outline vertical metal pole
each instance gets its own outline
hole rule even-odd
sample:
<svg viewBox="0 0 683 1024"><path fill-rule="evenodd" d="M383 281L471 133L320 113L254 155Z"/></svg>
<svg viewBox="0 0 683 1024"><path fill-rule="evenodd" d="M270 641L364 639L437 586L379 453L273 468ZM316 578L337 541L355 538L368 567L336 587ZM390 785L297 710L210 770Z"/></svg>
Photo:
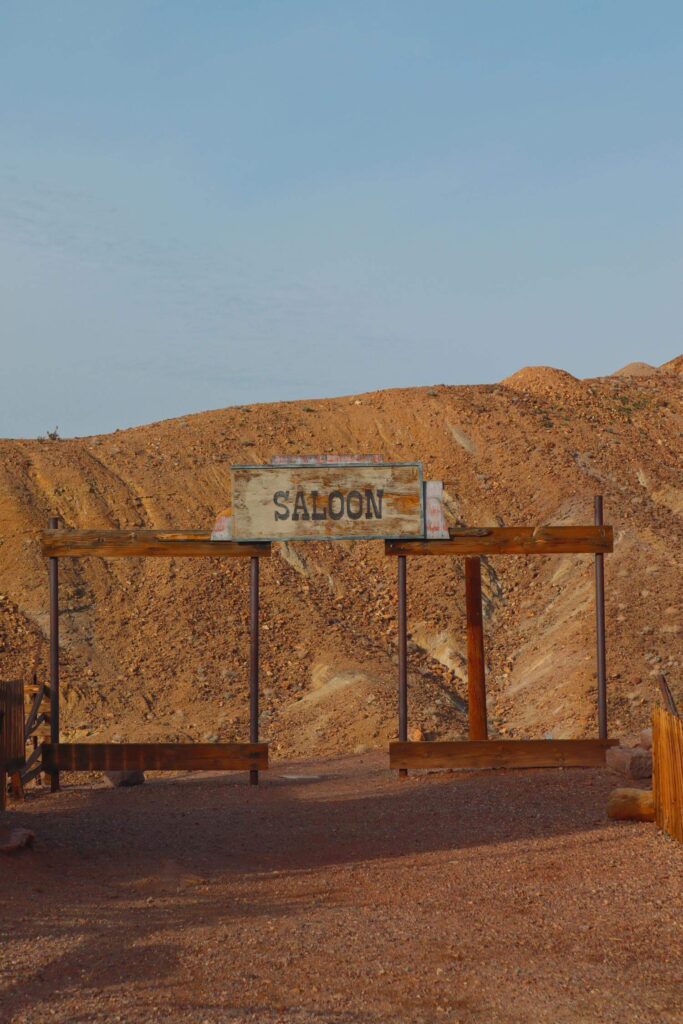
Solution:
<svg viewBox="0 0 683 1024"><path fill-rule="evenodd" d="M604 560L604 555L600 553L595 555L596 632L597 660L598 731L600 739L607 739L608 735L607 714L605 613ZM596 526L603 526L603 495L596 495L594 499L594 521Z"/></svg>
<svg viewBox="0 0 683 1024"><path fill-rule="evenodd" d="M259 558L252 556L250 560L250 615L249 619L250 637L250 653L249 672L250 694L250 743L258 743L259 739ZM250 785L257 785L259 780L259 771L253 768L250 772Z"/></svg>
<svg viewBox="0 0 683 1024"><path fill-rule="evenodd" d="M398 559L398 644L399 696L399 741L407 742L408 722L407 652L407 611L406 556L400 555ZM399 769L399 777L406 777L408 773L407 769Z"/></svg>
<svg viewBox="0 0 683 1024"><path fill-rule="evenodd" d="M48 566L49 582L49 610L50 644L50 736L52 745L59 743L60 732L59 713L60 709L59 700L59 607L58 584L58 557L50 557ZM54 770L51 774L51 792L57 792L60 787L59 772ZM48 521L49 529L57 529L59 525L59 517L53 516Z"/></svg>
<svg viewBox="0 0 683 1024"><path fill-rule="evenodd" d="M479 555L465 558L467 651L468 661L468 705L469 739L475 741L488 740L486 697L485 663L481 579L481 561Z"/></svg>

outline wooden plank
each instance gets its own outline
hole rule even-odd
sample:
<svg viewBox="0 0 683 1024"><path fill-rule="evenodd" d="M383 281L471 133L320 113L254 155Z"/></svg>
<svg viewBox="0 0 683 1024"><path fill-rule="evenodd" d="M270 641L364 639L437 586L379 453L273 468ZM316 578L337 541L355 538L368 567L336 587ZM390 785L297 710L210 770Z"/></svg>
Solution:
<svg viewBox="0 0 683 1024"><path fill-rule="evenodd" d="M655 809L655 818L657 825L678 841L683 843L683 720L665 708L655 707L653 711L653 790Z"/></svg>
<svg viewBox="0 0 683 1024"><path fill-rule="evenodd" d="M41 764L38 765L26 770L22 774L22 782L25 788L31 781L37 778L44 772Z"/></svg>
<svg viewBox="0 0 683 1024"><path fill-rule="evenodd" d="M425 508L425 539L449 539L449 533L444 510L443 487L443 481L427 480L424 484Z"/></svg>
<svg viewBox="0 0 683 1024"><path fill-rule="evenodd" d="M232 536L240 542L249 541L364 539L380 539L390 537L424 537L424 501L421 463L377 463L372 465L350 464L346 465L236 466L232 468Z"/></svg>
<svg viewBox="0 0 683 1024"><path fill-rule="evenodd" d="M388 540L385 544L385 554L394 556L403 555L459 556L509 554L527 554L608 553L613 550L613 528L609 526L540 526L530 527L469 528L460 532L450 529L450 540Z"/></svg>
<svg viewBox="0 0 683 1024"><path fill-rule="evenodd" d="M11 773L18 770L25 762L24 707L24 687L23 680L11 680L9 681L0 681L0 767Z"/></svg>
<svg viewBox="0 0 683 1024"><path fill-rule="evenodd" d="M58 529L42 531L41 540L42 555L49 557L81 557L85 556L112 557L226 557L230 558L269 557L272 549L268 543L238 544L231 541L211 541L209 531L101 530L68 530Z"/></svg>
<svg viewBox="0 0 683 1024"><path fill-rule="evenodd" d="M101 771L142 770L155 771L248 770L253 769L264 770L268 768L268 745L264 743L184 744L114 744L42 743L42 758L43 770Z"/></svg>
<svg viewBox="0 0 683 1024"><path fill-rule="evenodd" d="M583 739L579 740L503 740L440 742L390 742L390 765L391 769L410 768L434 769L439 768L534 768L564 766L591 767L604 765L606 748L616 744L616 740Z"/></svg>
<svg viewBox="0 0 683 1024"><path fill-rule="evenodd" d="M471 741L480 741L488 739L486 697L485 665L481 579L481 564L479 556L469 556L465 561L466 595L467 664L468 670L468 715L469 737Z"/></svg>

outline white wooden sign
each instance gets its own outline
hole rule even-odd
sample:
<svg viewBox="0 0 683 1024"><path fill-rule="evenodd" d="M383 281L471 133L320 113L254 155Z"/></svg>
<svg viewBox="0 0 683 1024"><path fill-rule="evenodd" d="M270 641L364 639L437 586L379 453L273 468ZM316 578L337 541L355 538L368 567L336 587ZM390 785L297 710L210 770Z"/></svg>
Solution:
<svg viewBox="0 0 683 1024"><path fill-rule="evenodd" d="M258 541L423 538L425 531L422 468L420 463L394 463L304 465L232 466L232 538L237 541Z"/></svg>

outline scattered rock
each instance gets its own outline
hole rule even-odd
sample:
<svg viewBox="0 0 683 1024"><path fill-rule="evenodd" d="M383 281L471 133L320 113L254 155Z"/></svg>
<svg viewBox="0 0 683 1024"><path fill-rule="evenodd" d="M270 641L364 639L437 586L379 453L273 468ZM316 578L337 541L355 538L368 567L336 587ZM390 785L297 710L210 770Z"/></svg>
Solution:
<svg viewBox="0 0 683 1024"><path fill-rule="evenodd" d="M418 726L414 726L408 730L408 737L409 741L414 742L421 742L425 740L425 734L422 728Z"/></svg>
<svg viewBox="0 0 683 1024"><path fill-rule="evenodd" d="M145 782L145 776L143 771L135 770L127 770L123 771L109 771L104 773L105 780L112 788L129 787L140 785Z"/></svg>
<svg viewBox="0 0 683 1024"><path fill-rule="evenodd" d="M32 847L35 837L34 833L24 828L14 828L6 832L0 833L0 852L5 853L11 853L26 847Z"/></svg>

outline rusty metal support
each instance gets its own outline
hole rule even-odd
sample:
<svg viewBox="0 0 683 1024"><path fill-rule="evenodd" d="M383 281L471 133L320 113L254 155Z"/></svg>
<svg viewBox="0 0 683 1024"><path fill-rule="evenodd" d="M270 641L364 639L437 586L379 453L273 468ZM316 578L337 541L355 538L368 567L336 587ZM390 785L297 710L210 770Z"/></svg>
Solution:
<svg viewBox="0 0 683 1024"><path fill-rule="evenodd" d="M250 557L250 605L249 620L250 642L249 678L250 692L250 743L257 743L259 739L259 557ZM257 785L259 781L259 771L253 768L250 772L250 785Z"/></svg>
<svg viewBox="0 0 683 1024"><path fill-rule="evenodd" d="M407 741L408 721L408 691L407 668L407 579L406 556L398 556L398 641L399 699L399 741ZM408 773L407 769L399 769L399 775L404 778Z"/></svg>
<svg viewBox="0 0 683 1024"><path fill-rule="evenodd" d="M48 561L49 589L49 608L50 648L49 653L50 675L50 734L52 743L59 743L60 733L59 713L60 709L59 694L59 630L58 557L50 557ZM59 772L55 771L51 773L51 792L59 791L60 785ZM50 529L57 529L59 525L59 517L53 516L49 518L48 525Z"/></svg>
<svg viewBox="0 0 683 1024"><path fill-rule="evenodd" d="M595 560L596 631L597 665L598 734L600 739L606 739L608 735L607 712L606 663L605 608L604 561L604 554L596 554ZM596 495L594 499L594 517L595 525L603 526L603 495Z"/></svg>

